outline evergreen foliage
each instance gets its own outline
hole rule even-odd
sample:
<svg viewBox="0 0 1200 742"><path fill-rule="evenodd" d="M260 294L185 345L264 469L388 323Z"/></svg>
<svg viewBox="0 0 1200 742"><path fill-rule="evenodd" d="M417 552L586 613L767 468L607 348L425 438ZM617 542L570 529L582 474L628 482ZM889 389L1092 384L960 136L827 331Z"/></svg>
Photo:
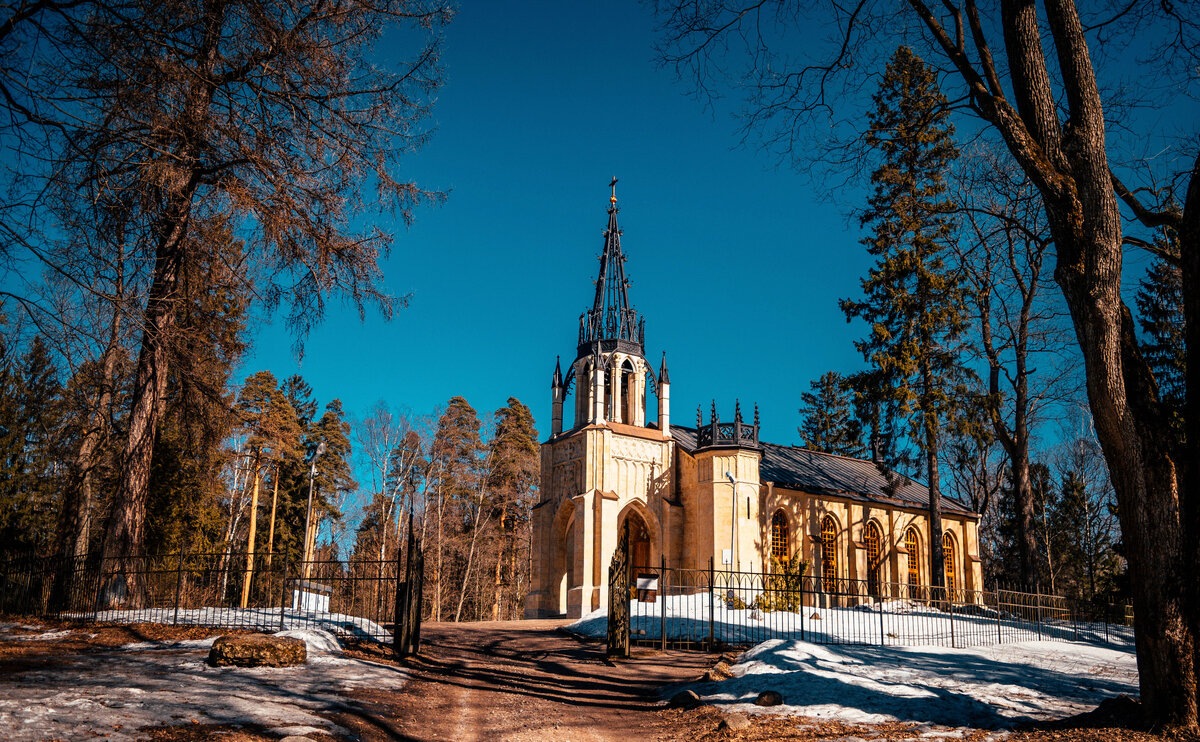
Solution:
<svg viewBox="0 0 1200 742"><path fill-rule="evenodd" d="M1165 416L1178 443L1182 443L1184 420L1186 357L1183 282L1179 263L1179 240L1174 230L1165 228L1154 241L1159 250L1175 258L1174 263L1160 255L1156 256L1141 283L1136 296L1136 303L1143 335L1141 343L1142 351L1158 385L1158 394Z"/></svg>
<svg viewBox="0 0 1200 742"><path fill-rule="evenodd" d="M799 410L803 420L798 430L805 447L816 451L859 458L864 452L862 440L862 425L854 413L854 390L849 380L836 372L830 371L810 383L810 391L802 394L803 407Z"/></svg>
<svg viewBox="0 0 1200 742"><path fill-rule="evenodd" d="M946 421L955 416L959 388L966 373L960 363L961 335L966 326L965 296L957 278L947 267L946 255L954 227L951 215L955 207L947 196L946 173L957 154L947 102L937 85L936 74L910 48L901 46L889 62L871 111L866 141L881 159L872 176L873 191L861 222L871 228L871 235L862 241L876 261L863 282L864 300L843 300L842 307L848 320L861 319L870 327L869 335L855 344L864 357L879 373L879 384L867 392L881 404L895 409L908 423L908 436L923 458L930 496L930 515L933 533L941 533L938 458ZM943 578L941 550L931 543L931 574L938 585Z"/></svg>

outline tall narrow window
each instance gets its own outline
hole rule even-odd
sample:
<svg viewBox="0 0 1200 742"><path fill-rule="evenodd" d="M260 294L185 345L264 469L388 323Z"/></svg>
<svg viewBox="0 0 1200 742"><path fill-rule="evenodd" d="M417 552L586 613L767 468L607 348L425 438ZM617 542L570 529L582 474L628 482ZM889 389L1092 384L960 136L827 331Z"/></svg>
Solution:
<svg viewBox="0 0 1200 742"><path fill-rule="evenodd" d="M882 555L880 530L874 522L869 522L865 534L865 543L867 554L867 580L868 594L872 596L880 595Z"/></svg>
<svg viewBox="0 0 1200 742"><path fill-rule="evenodd" d="M955 550L953 539L948 531L943 534L942 542L944 565L945 563L945 585L947 589L952 592L957 588L956 581L956 573Z"/></svg>
<svg viewBox="0 0 1200 742"><path fill-rule="evenodd" d="M824 592L833 593L837 592L837 558L836 547L837 528L832 516L825 516L822 522L821 537L822 585Z"/></svg>
<svg viewBox="0 0 1200 742"><path fill-rule="evenodd" d="M790 555L788 541L787 518L780 509L774 513L771 523L771 532L770 551L772 559L781 568L787 564ZM773 568L777 565L772 563Z"/></svg>
<svg viewBox="0 0 1200 742"><path fill-rule="evenodd" d="M905 547L908 553L908 568L907 573L909 586L915 587L920 584L920 547L917 533L915 527L909 527L906 532L905 537Z"/></svg>

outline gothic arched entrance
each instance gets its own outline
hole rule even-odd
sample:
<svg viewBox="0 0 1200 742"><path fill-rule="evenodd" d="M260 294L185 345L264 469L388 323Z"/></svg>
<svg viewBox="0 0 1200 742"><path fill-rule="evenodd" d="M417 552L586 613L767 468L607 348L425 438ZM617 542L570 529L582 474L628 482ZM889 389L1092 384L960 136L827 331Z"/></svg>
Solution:
<svg viewBox="0 0 1200 742"><path fill-rule="evenodd" d="M650 531L643 517L635 510L630 510L625 517L622 527L627 532L629 553L629 566L631 574L651 568L651 540Z"/></svg>

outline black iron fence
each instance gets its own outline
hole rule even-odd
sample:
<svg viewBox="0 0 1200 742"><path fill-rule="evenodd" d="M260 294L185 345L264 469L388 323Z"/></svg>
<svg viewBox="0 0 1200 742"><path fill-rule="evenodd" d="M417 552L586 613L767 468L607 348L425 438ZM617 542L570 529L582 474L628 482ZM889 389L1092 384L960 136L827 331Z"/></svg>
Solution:
<svg viewBox="0 0 1200 742"><path fill-rule="evenodd" d="M1127 605L1081 601L1053 595L1002 590L983 591L788 574L702 569L659 568L631 568L628 591L630 606L628 623L631 643L677 648L700 648L753 645L774 638L799 639L822 644L855 644L903 646L934 645L961 647L1038 640L1059 640L1101 642L1125 642L1133 640L1132 615Z"/></svg>
<svg viewBox="0 0 1200 742"><path fill-rule="evenodd" d="M0 568L0 613L67 620L184 625L276 631L304 628L321 628L335 634L390 642L396 607L397 563L393 560L320 560L290 563L285 554L254 554L253 567L248 569L246 552L172 554L125 559L31 559L14 561Z"/></svg>

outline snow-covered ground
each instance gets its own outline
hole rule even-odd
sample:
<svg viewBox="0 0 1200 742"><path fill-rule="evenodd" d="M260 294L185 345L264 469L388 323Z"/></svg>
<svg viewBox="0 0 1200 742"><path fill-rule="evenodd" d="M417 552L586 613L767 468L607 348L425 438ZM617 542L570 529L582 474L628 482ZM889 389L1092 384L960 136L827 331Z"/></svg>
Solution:
<svg viewBox="0 0 1200 742"><path fill-rule="evenodd" d="M732 669L735 677L724 682L687 685L708 703L757 712L767 711L749 704L765 689L781 692L785 704L771 711L849 722L911 721L955 727L1002 728L1025 721L1065 717L1088 710L1110 696L1138 694L1138 677L1131 630L1111 628L1105 641L1104 627L1022 623L983 607L957 608L954 617L931 606L901 600L850 608L807 608L803 614L735 609L705 595L670 596L661 603L630 603L633 639L659 639L665 626L668 638L702 641L708 638L710 605L715 637L728 643L755 644ZM580 635L603 638L607 629L607 613L598 610L564 628Z"/></svg>
<svg viewBox="0 0 1200 742"><path fill-rule="evenodd" d="M803 612L762 611L751 608L736 608L706 593L662 596L654 603L631 601L631 631L635 640L660 638L664 624L669 639L699 642L708 640L711 616L714 639L730 644L751 645L774 638L800 639L820 644L857 644L903 646L939 645L960 647L1053 639L1118 644L1132 643L1132 631L1129 627L1045 621L1040 624L1019 619L983 606L956 606L953 614L928 604L905 600L892 600L849 607L807 607ZM603 637L607 629L607 613L603 610L590 613L565 629L584 636Z"/></svg>
<svg viewBox="0 0 1200 742"><path fill-rule="evenodd" d="M772 689L782 694L785 704L770 711L855 723L909 721L955 727L998 729L1029 721L1061 718L1094 708L1101 700L1123 694L1136 695L1139 688L1136 661L1131 648L1116 648L1057 641L1028 642L977 648L822 646L800 641L769 640L746 652L732 669L734 678L721 682L689 685L707 703L753 712L768 711L751 704L759 692Z"/></svg>
<svg viewBox="0 0 1200 742"><path fill-rule="evenodd" d="M343 706L345 692L360 688L393 690L401 687L407 677L400 668L340 656L340 645L330 632L314 629L295 629L281 634L305 639L310 652L307 665L285 668L209 667L205 660L214 638L176 642L140 642L112 650L65 656L61 660L6 674L0 699L0 727L6 740L74 739L97 736L116 741L139 739L138 729L154 725L201 724L261 725L281 737L318 731L345 732L315 712ZM0 629L0 639L15 638Z"/></svg>
<svg viewBox="0 0 1200 742"><path fill-rule="evenodd" d="M347 614L303 610L271 608L223 608L207 607L194 609L157 608L134 610L108 610L86 616L98 622L123 623L156 623L246 629L269 632L297 629L319 629L336 635L390 642L392 638L389 632L372 620Z"/></svg>

